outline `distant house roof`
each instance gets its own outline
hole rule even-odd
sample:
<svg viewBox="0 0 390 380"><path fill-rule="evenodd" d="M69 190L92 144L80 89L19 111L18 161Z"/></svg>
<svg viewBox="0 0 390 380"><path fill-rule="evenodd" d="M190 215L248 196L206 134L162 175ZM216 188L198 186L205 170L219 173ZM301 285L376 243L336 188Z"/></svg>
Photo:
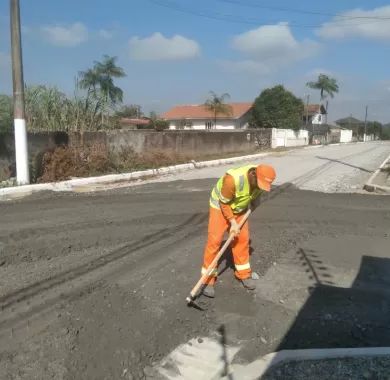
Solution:
<svg viewBox="0 0 390 380"><path fill-rule="evenodd" d="M310 104L304 106L304 113L306 116L306 110L309 112L307 112L309 116L312 116L317 113L326 114L326 110L325 107L321 104Z"/></svg>
<svg viewBox="0 0 390 380"><path fill-rule="evenodd" d="M349 130L348 126L332 125L328 125L331 130Z"/></svg>
<svg viewBox="0 0 390 380"><path fill-rule="evenodd" d="M174 107L162 115L163 119L171 120L188 119L210 119L214 118L214 114L210 111L203 105L180 105ZM218 114L216 119L238 119L249 111L253 106L253 102L247 103L227 103L231 108L231 114Z"/></svg>
<svg viewBox="0 0 390 380"><path fill-rule="evenodd" d="M131 118L121 118L120 120L120 124L126 126L132 126L143 125L147 125L151 122L150 121L149 119Z"/></svg>
<svg viewBox="0 0 390 380"><path fill-rule="evenodd" d="M364 124L364 121L362 121L351 116L344 118L335 121L336 124L344 126L347 125L359 125Z"/></svg>

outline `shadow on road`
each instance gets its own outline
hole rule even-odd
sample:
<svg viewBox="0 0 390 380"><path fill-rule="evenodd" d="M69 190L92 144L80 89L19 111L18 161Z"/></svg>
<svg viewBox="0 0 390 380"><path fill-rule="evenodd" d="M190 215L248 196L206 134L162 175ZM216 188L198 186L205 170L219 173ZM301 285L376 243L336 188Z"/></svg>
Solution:
<svg viewBox="0 0 390 380"><path fill-rule="evenodd" d="M225 325L222 324L217 330L220 335L219 337L219 341L221 345L222 349L222 355L221 360L223 361L224 367L221 377L226 377L227 380L233 380L232 374L229 371L229 360L227 354L226 330Z"/></svg>
<svg viewBox="0 0 390 380"><path fill-rule="evenodd" d="M356 347L374 347L390 345L390 326L388 322L390 317L390 259L377 257L363 256L358 274L351 288L342 288L318 282L312 290L310 297L300 311L294 323L280 344L277 350L288 349Z"/></svg>
<svg viewBox="0 0 390 380"><path fill-rule="evenodd" d="M316 251L311 250L305 250L300 247L296 253L301 264L304 268L310 280L315 282L316 286L327 284L328 285L333 285L334 283L330 280L332 277L329 270L314 252Z"/></svg>
<svg viewBox="0 0 390 380"><path fill-rule="evenodd" d="M390 346L390 326L388 322L390 317L390 259L367 256L362 256L359 272L350 288L342 288L323 283L319 280L311 291L311 295L300 311L291 327L279 345L277 351L289 349L336 348L375 347L385 347ZM300 249L299 255L309 260L307 253ZM313 279L320 279L317 271ZM316 272L315 268L309 272Z"/></svg>

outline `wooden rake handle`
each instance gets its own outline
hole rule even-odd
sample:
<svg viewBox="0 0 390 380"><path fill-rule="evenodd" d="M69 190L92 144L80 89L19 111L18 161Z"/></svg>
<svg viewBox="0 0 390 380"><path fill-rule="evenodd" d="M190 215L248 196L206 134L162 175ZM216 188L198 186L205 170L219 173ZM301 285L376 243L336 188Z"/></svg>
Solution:
<svg viewBox="0 0 390 380"><path fill-rule="evenodd" d="M199 290L211 273L216 267L219 260L231 242L235 237L232 233L225 243L216 255L212 262L196 284L190 292L190 296L186 298L187 303L190 303L195 297ZM244 215L239 224L240 230L248 218L251 213L251 209L248 210Z"/></svg>

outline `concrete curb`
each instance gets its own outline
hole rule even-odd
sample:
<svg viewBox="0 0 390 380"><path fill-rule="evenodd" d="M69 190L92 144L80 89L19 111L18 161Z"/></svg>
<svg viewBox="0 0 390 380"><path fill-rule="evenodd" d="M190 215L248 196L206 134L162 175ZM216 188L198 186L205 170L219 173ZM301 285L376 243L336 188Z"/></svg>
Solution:
<svg viewBox="0 0 390 380"><path fill-rule="evenodd" d="M146 178L164 174L170 174L193 169L223 165L241 161L252 160L272 154L273 152L266 152L257 154L214 160L197 162L193 161L189 163L140 171L126 173L105 175L96 177L90 177L80 178L53 183L38 184L10 187L0 189L0 200L6 200L7 196L22 197L40 191L72 191L73 188L77 186L83 186L97 184L101 184L118 183L133 180ZM292 152L289 150L283 152L285 153Z"/></svg>
<svg viewBox="0 0 390 380"><path fill-rule="evenodd" d="M367 348L346 348L324 349L312 349L290 350L284 350L268 354L257 360L245 366L241 365L233 365L231 368L231 374L234 379L247 380L254 380L258 379L262 376L272 367L283 362L296 361L320 360L342 358L370 357L371 356L385 356L390 355L390 347L371 347ZM227 379L232 377L225 377L222 379Z"/></svg>
<svg viewBox="0 0 390 380"><path fill-rule="evenodd" d="M142 179L164 174L171 174L187 170L223 165L243 161L252 160L270 155L275 153L275 151L266 152L250 155L241 156L215 160L197 162L193 161L189 163L147 170L126 173L105 175L96 177L87 177L52 183L36 184L12 187L0 188L0 201L24 197L35 192L44 191L72 191L74 187L81 186L118 183L133 180ZM351 143L341 143L325 145L321 145L303 146L302 149L324 148L328 146L345 145L352 145L361 143L363 142L355 142ZM297 149L284 150L283 153L288 153L293 152Z"/></svg>
<svg viewBox="0 0 390 380"><path fill-rule="evenodd" d="M390 193L390 187L386 186L377 185L373 183L375 179L381 171L384 166L390 161L390 154L382 163L377 170L373 173L369 179L365 184L363 187L363 189L369 192L373 192L378 190L378 192L389 193Z"/></svg>

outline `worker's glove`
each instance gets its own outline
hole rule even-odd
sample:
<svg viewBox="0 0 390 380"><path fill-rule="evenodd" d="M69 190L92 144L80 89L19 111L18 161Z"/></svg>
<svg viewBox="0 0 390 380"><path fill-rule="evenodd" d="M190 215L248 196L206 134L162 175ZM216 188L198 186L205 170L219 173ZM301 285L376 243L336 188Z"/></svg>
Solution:
<svg viewBox="0 0 390 380"><path fill-rule="evenodd" d="M240 233L240 229L239 225L236 220L234 218L230 220L230 225L231 223L229 234L232 235L236 236Z"/></svg>

